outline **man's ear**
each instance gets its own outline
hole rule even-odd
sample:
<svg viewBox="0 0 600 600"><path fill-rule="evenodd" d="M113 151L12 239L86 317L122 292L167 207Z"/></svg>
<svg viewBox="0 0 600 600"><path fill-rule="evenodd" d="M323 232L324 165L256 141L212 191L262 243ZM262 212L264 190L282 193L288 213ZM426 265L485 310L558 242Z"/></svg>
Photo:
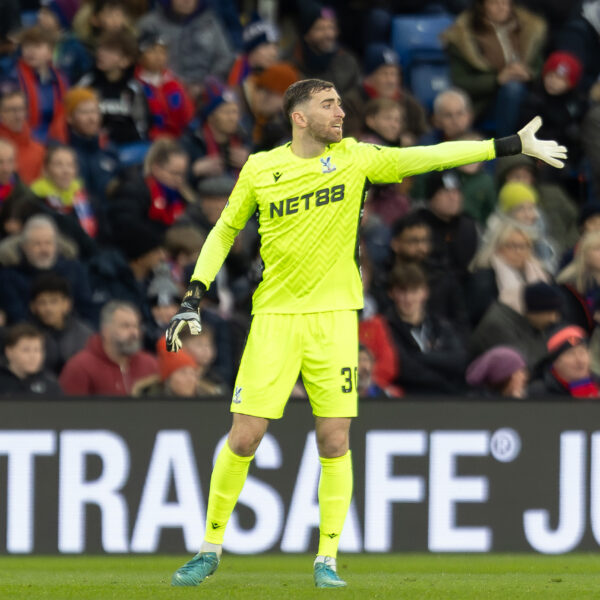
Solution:
<svg viewBox="0 0 600 600"><path fill-rule="evenodd" d="M307 121L305 116L303 112L301 111L294 111L291 115L292 122L298 127L303 128L307 127Z"/></svg>

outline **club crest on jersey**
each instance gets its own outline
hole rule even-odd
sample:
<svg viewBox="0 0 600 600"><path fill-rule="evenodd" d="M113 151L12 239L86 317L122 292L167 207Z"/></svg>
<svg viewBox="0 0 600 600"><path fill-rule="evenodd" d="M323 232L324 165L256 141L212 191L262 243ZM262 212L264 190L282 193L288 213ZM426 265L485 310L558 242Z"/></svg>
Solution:
<svg viewBox="0 0 600 600"><path fill-rule="evenodd" d="M327 157L319 159L323 168L321 173L330 173L336 170L336 166L331 164L331 157L329 156Z"/></svg>
<svg viewBox="0 0 600 600"><path fill-rule="evenodd" d="M236 387L234 391L232 402L237 404L241 403L242 399L241 398L242 387Z"/></svg>

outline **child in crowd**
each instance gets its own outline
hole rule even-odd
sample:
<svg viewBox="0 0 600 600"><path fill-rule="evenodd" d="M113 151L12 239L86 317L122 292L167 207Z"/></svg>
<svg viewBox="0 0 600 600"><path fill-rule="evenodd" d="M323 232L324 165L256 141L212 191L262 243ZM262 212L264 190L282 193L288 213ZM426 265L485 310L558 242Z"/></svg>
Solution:
<svg viewBox="0 0 600 600"><path fill-rule="evenodd" d="M198 393L204 395L219 395L225 393L225 387L223 381L213 367L216 357L217 351L215 343L214 334L212 328L203 324L202 331L197 335L188 335L182 339L183 349L189 353L194 359L197 367Z"/></svg>
<svg viewBox="0 0 600 600"><path fill-rule="evenodd" d="M33 283L30 292L30 310L34 319L34 323L44 335L45 341L45 367L58 376L63 366L72 356L84 348L88 339L93 333L92 328L73 314L73 300L68 281L63 277L54 273L41 274Z"/></svg>
<svg viewBox="0 0 600 600"><path fill-rule="evenodd" d="M8 329L5 339L4 350L4 360L0 365L0 396L20 394L27 394L55 396L62 394L56 378L43 370L44 358L43 335L36 327L27 323L20 323Z"/></svg>
<svg viewBox="0 0 600 600"><path fill-rule="evenodd" d="M53 146L48 150L44 162L44 176L33 183L31 189L38 197L42 198L49 207L61 214L68 215L77 223L86 234L92 238L96 236L98 229L98 223L93 208L81 181L78 177L77 161L75 151L67 146Z"/></svg>
<svg viewBox="0 0 600 600"><path fill-rule="evenodd" d="M133 74L137 53L137 42L133 34L124 29L119 31L108 31L101 35L98 41L96 52L96 67L79 81L78 86L93 88L100 98L100 107L103 118L103 126L110 140L117 145L147 140L150 118L146 97L139 81L134 78Z"/></svg>
<svg viewBox="0 0 600 600"><path fill-rule="evenodd" d="M17 63L17 75L19 83L26 96L28 111L28 122L34 138L43 143L50 141L65 143L67 135L66 121L63 103L67 88L67 84L59 71L52 66L52 62L54 46L54 36L52 32L44 29L38 25L25 30L21 35L20 42L21 57Z"/></svg>
<svg viewBox="0 0 600 600"><path fill-rule="evenodd" d="M193 118L195 110L192 102L184 86L171 70L167 68L168 58L168 49L165 39L158 33L151 31L142 33L138 41L139 59L135 71L135 77L141 84L147 100L151 118L149 136L152 141L162 135L169 135L177 138L181 136Z"/></svg>

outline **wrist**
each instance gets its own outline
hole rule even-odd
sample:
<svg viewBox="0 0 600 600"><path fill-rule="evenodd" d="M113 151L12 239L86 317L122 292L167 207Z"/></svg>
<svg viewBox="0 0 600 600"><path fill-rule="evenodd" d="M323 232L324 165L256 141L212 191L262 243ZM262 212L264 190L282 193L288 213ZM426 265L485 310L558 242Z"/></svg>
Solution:
<svg viewBox="0 0 600 600"><path fill-rule="evenodd" d="M522 152L522 142L520 136L517 134L501 138L494 139L495 153L497 158L514 155L518 154Z"/></svg>
<svg viewBox="0 0 600 600"><path fill-rule="evenodd" d="M207 290L206 286L201 281L191 280L181 302L181 307L187 310L198 311L201 300Z"/></svg>

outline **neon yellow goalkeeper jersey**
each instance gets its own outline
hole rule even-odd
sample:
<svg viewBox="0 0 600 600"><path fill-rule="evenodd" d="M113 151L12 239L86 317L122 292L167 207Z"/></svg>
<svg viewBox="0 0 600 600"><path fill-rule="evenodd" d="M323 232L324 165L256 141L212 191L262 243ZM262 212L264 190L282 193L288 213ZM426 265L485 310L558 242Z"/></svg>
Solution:
<svg viewBox="0 0 600 600"><path fill-rule="evenodd" d="M240 174L239 179L219 220L209 235L197 263L192 279L201 281L208 287L218 272L237 234L257 210L259 214L260 253L264 265L263 278L253 296L253 313L304 313L363 308L362 286L358 263L358 231L367 184L399 182L405 176L495 158L493 140L454 142L422 147L392 148L357 142L352 138L347 138L338 143L330 144L321 155L313 158L300 158L293 153L289 144L250 156Z"/></svg>

